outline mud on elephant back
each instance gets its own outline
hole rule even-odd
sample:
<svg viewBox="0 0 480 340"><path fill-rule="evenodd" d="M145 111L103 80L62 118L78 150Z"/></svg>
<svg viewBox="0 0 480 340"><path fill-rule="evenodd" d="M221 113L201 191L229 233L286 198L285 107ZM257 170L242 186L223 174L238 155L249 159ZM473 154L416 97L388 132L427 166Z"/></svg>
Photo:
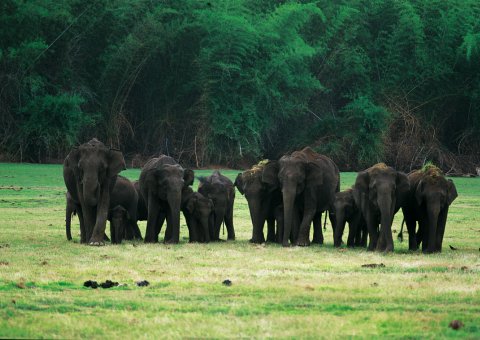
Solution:
<svg viewBox="0 0 480 340"><path fill-rule="evenodd" d="M106 147L103 143L94 138L88 142L81 145L73 149L67 156L64 162L63 175L66 187L73 200L78 203L80 208L78 212L80 219L81 239L81 243L88 243L91 245L103 245L106 225L110 201L110 196L117 178L118 173L126 168L123 154L118 150Z"/></svg>

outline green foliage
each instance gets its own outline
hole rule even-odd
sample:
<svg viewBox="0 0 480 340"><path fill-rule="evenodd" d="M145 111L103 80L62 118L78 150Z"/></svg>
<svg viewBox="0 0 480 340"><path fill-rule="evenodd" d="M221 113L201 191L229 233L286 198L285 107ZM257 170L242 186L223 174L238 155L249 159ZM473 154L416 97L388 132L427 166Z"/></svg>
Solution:
<svg viewBox="0 0 480 340"><path fill-rule="evenodd" d="M114 0L106 2L71 0L5 0L0 3L0 133L0 153L15 159L39 160L46 157L62 157L70 144L95 136L130 153L167 153L199 166L214 163L234 165L245 160L253 162L262 157L275 158L292 149L310 145L330 155L343 168L356 169L380 158L405 169L412 164L397 163L399 150L394 144L416 143L419 149L473 156L480 145L480 7L476 0L373 0L318 1L186 0ZM417 130L435 131L435 137L412 139L409 134L413 120ZM48 124L66 116L79 122ZM427 153L404 158L421 160L434 157ZM97 112L95 128L91 126L93 112ZM33 135L37 146L29 146ZM52 111L52 117L39 122Z"/></svg>

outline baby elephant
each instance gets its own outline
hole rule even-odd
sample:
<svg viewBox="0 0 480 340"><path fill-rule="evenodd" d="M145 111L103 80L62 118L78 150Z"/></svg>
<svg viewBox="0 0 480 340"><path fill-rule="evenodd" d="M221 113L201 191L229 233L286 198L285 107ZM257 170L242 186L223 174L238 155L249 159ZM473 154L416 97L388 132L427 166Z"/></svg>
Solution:
<svg viewBox="0 0 480 340"><path fill-rule="evenodd" d="M121 244L128 226L128 221L129 223L130 217L128 212L122 205L118 205L110 210L108 218L110 221L110 228L111 242L114 244Z"/></svg>
<svg viewBox="0 0 480 340"><path fill-rule="evenodd" d="M212 201L201 194L193 191L190 187L185 187L182 192L182 209L189 231L189 238L190 242L195 242L208 243L210 240L210 231L213 227L214 219L214 206Z"/></svg>
<svg viewBox="0 0 480 340"><path fill-rule="evenodd" d="M342 242L342 237L346 222L349 224L349 233L347 242L347 246L350 247L359 246L366 247L367 241L367 230L365 221L361 213L360 209L356 206L352 189L348 189L345 191L339 192L335 194L335 199L332 207L329 212L330 220L334 229L334 246L339 247Z"/></svg>

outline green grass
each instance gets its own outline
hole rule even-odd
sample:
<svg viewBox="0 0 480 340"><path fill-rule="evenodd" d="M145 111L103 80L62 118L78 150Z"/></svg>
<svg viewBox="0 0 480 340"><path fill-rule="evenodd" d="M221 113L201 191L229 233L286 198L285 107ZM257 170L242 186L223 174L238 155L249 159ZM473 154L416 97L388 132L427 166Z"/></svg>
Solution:
<svg viewBox="0 0 480 340"><path fill-rule="evenodd" d="M121 245L96 248L79 244L78 219L73 219L74 242L66 241L64 227L64 188L61 165L0 164L0 337L84 338L231 337L351 337L438 338L453 337L480 338L480 179L455 178L459 196L451 208L445 237L443 253L427 256L408 252L408 241L395 243L395 253L386 255L359 250L333 249L331 228L325 232L326 245L284 249L276 245L252 245L247 242L251 235L251 224L245 199L237 192L234 219L237 241L204 245L187 243L188 234L182 218L181 243L177 245L149 244L127 242ZM100 281L111 279L128 285L121 287L93 290L81 286L88 279ZM342 173L342 190L351 185L355 177L354 173ZM449 321L460 319L466 325L456 332L448 327ZM139 169L132 169L122 173L132 179L138 178ZM385 263L385 268L361 268L366 263ZM150 287L136 287L133 282L145 279L151 282ZM398 231L401 223L401 214L397 214L393 228ZM226 278L234 282L229 288L221 284ZM224 171L233 180L238 171ZM208 175L212 171L197 171L195 175ZM460 250L452 251L448 248L449 243Z"/></svg>

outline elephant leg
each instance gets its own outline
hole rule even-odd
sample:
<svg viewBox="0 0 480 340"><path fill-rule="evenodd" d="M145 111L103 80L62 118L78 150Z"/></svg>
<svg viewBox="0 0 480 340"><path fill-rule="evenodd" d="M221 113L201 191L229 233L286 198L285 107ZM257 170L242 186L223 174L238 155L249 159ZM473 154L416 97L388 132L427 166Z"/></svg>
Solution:
<svg viewBox="0 0 480 340"><path fill-rule="evenodd" d="M83 208L79 207L77 209L77 215L79 219L80 227L80 237L81 241L80 242L84 244L87 242L86 236L85 223L83 215L82 209Z"/></svg>
<svg viewBox="0 0 480 340"><path fill-rule="evenodd" d="M267 220L267 242L276 242L275 225L275 218L273 217L269 217Z"/></svg>
<svg viewBox="0 0 480 340"><path fill-rule="evenodd" d="M159 240L159 236L161 232L161 230L167 218L166 213L163 211L159 211L156 224L155 231L155 242L158 242ZM171 232L167 227L165 234L165 239L170 239L171 237Z"/></svg>
<svg viewBox="0 0 480 340"><path fill-rule="evenodd" d="M379 251L383 251L386 249L387 243L385 232L385 230L380 230L379 236L378 238L376 250Z"/></svg>
<svg viewBox="0 0 480 340"><path fill-rule="evenodd" d="M421 239L422 248L422 252L426 252L428 245L429 232L428 229L428 221L426 218L422 217L423 218L420 218L418 222L419 224L419 229L416 237Z"/></svg>
<svg viewBox="0 0 480 340"><path fill-rule="evenodd" d="M233 222L233 209L229 209L226 214L225 219L225 225L227 229L228 236L228 240L235 240L235 234Z"/></svg>
<svg viewBox="0 0 480 340"><path fill-rule="evenodd" d="M160 212L159 207L159 203L156 197L149 193L148 202L147 201L148 207L148 214L147 223L144 241L146 243L154 243L158 242L158 235L160 231L158 229L158 225Z"/></svg>
<svg viewBox="0 0 480 340"><path fill-rule="evenodd" d="M368 251L372 251L376 248L378 240L378 225L376 221L371 217L371 213L368 213L366 217L366 222L369 236L370 240L368 247Z"/></svg>
<svg viewBox="0 0 480 340"><path fill-rule="evenodd" d="M309 246L310 244L309 236L310 232L310 225L313 219L315 214L315 210L308 210L310 211L305 211L304 214L302 221L300 225L298 237L296 244L299 246Z"/></svg>
<svg viewBox="0 0 480 340"><path fill-rule="evenodd" d="M138 222L131 220L133 221L130 221L131 228L133 229L134 239L137 240L143 240L143 238L141 234L141 232L137 223Z"/></svg>
<svg viewBox="0 0 480 340"><path fill-rule="evenodd" d="M281 244L283 240L284 230L284 219L283 210L279 207L275 209L275 217L277 228L276 239L276 243Z"/></svg>
<svg viewBox="0 0 480 340"><path fill-rule="evenodd" d="M416 226L416 220L414 216L414 212L409 209L404 208L403 211L405 223L407 227L409 238L409 250L410 250L414 251L418 249L417 237L415 232Z"/></svg>
<svg viewBox="0 0 480 340"><path fill-rule="evenodd" d="M314 243L322 245L324 242L324 238L322 230L322 226L321 221L322 217L322 213L319 213L314 216L313 221L313 229L314 231L312 243Z"/></svg>
<svg viewBox="0 0 480 340"><path fill-rule="evenodd" d="M442 250L442 246L446 223L448 212L448 207L447 207L440 212L438 219L438 224L435 243L435 251L437 252L441 252Z"/></svg>
<svg viewBox="0 0 480 340"><path fill-rule="evenodd" d="M125 240L133 240L134 238L133 228L132 228L130 223L129 223L127 228L125 230Z"/></svg>
<svg viewBox="0 0 480 340"><path fill-rule="evenodd" d="M348 221L349 227L349 232L347 240L347 247L353 248L354 247L355 247L357 240L357 231L358 233L357 227L354 221L353 220L349 222ZM342 232L343 234L343 229Z"/></svg>
<svg viewBox="0 0 480 340"><path fill-rule="evenodd" d="M189 231L189 242L199 242L201 241L197 232L199 223L198 225L197 220L197 219L193 217L194 218L189 218L187 224Z"/></svg>
<svg viewBox="0 0 480 340"><path fill-rule="evenodd" d="M362 232L361 242L360 246L365 248L366 246L367 248L368 232L367 227L365 222L363 218L361 216L359 223L358 230L359 228Z"/></svg>

